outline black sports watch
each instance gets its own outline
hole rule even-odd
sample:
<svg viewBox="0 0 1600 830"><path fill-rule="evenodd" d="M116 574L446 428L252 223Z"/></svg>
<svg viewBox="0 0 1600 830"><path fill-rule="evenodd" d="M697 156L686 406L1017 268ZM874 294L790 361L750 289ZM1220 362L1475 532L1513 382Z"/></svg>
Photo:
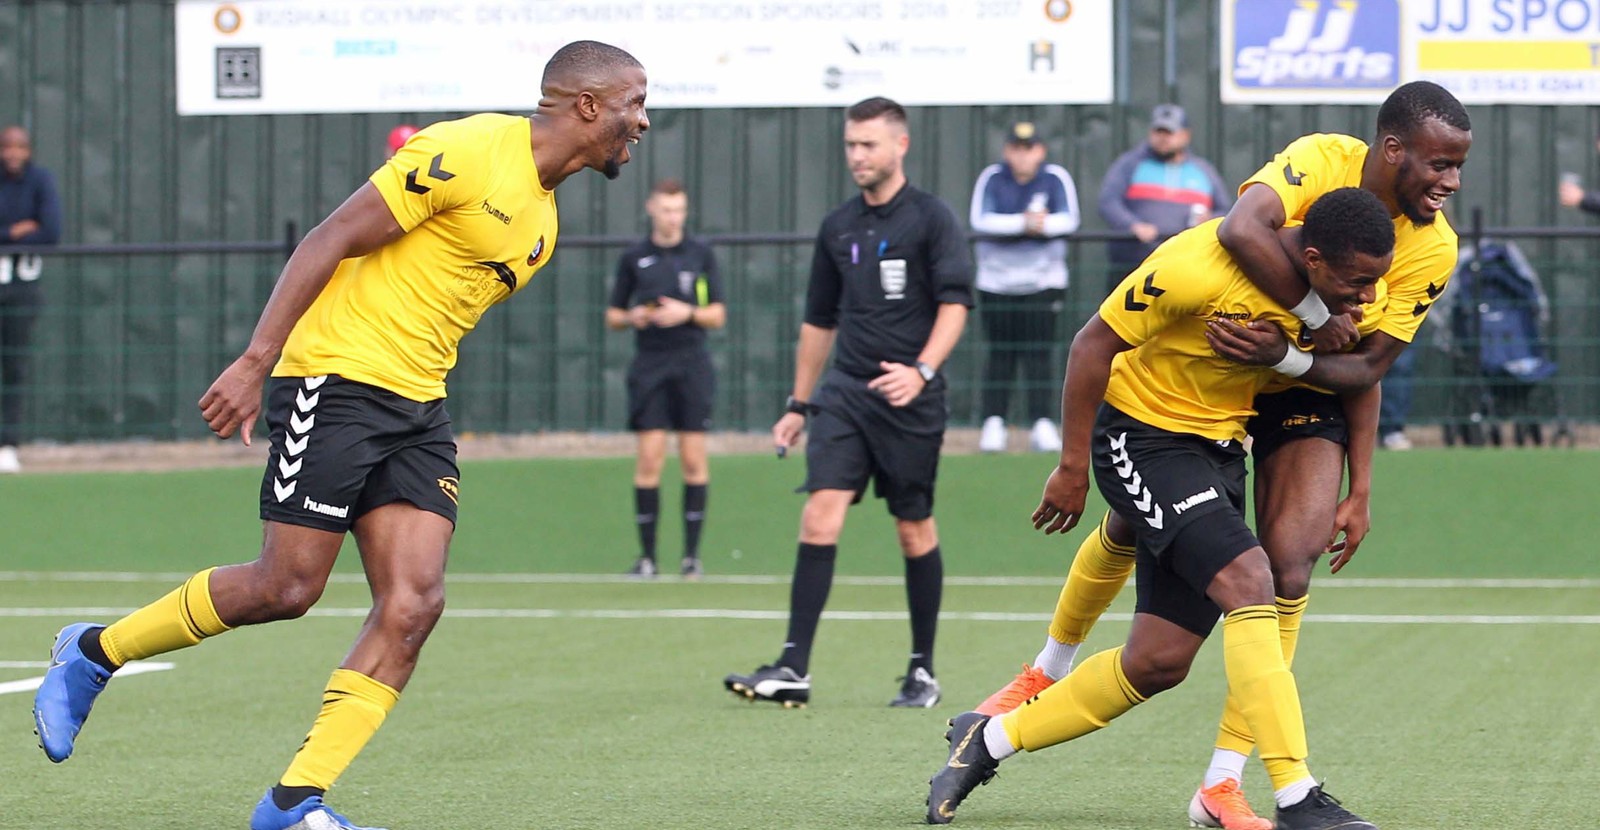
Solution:
<svg viewBox="0 0 1600 830"><path fill-rule="evenodd" d="M930 383L935 378L937 371L933 366L919 360L914 366L925 383Z"/></svg>
<svg viewBox="0 0 1600 830"><path fill-rule="evenodd" d="M809 402L800 400L791 395L786 398L785 408L786 412L797 414L808 417L811 412L811 406Z"/></svg>

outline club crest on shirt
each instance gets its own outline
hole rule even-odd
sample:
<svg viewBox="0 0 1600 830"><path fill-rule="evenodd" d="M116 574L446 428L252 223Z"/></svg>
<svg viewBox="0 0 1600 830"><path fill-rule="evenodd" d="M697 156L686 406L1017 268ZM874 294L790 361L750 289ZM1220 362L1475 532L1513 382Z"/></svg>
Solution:
<svg viewBox="0 0 1600 830"><path fill-rule="evenodd" d="M527 258L526 263L529 267L536 265L543 255L545 250L545 238L541 236Z"/></svg>

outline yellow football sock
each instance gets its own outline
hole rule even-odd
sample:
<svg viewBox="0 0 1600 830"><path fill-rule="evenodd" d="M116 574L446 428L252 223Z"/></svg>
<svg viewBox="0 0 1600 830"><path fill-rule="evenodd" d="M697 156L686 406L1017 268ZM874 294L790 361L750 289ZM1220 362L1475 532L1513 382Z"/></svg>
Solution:
<svg viewBox="0 0 1600 830"><path fill-rule="evenodd" d="M1237 700L1250 732L1255 736L1260 754L1276 790L1310 777L1306 761L1308 749L1297 687L1285 661L1278 631L1278 613L1274 605L1244 606L1226 615L1223 621L1224 657L1230 695Z"/></svg>
<svg viewBox="0 0 1600 830"><path fill-rule="evenodd" d="M1255 741L1234 694L1230 688L1219 729L1216 745L1218 749L1231 750L1247 757L1254 750ZM1308 595L1297 599L1275 598L1278 621L1280 643L1286 666L1292 670L1292 666L1304 611L1308 602Z"/></svg>
<svg viewBox="0 0 1600 830"><path fill-rule="evenodd" d="M1134 548L1117 545L1108 538L1105 530L1110 517L1107 513L1094 533L1089 534L1081 544L1071 566L1068 578L1061 591L1048 634L1058 642L1070 645L1080 645L1123 587L1134 567L1135 553Z"/></svg>
<svg viewBox="0 0 1600 830"><path fill-rule="evenodd" d="M355 671L341 668L333 672L324 694L322 708L310 731L279 783L286 787L312 787L327 790L352 761L382 724L387 714L398 701L399 693L391 687Z"/></svg>
<svg viewBox="0 0 1600 830"><path fill-rule="evenodd" d="M204 639L227 631L231 628L222 622L213 604L209 587L209 578L215 567L197 573L174 591L105 628L100 635L100 644L108 657L117 668L128 662L196 645Z"/></svg>
<svg viewBox="0 0 1600 830"><path fill-rule="evenodd" d="M1033 751L1075 739L1101 728L1146 699L1129 682L1121 666L1121 646L1094 654L1062 680L1054 684L1028 703L1002 717L1002 725L1014 747Z"/></svg>

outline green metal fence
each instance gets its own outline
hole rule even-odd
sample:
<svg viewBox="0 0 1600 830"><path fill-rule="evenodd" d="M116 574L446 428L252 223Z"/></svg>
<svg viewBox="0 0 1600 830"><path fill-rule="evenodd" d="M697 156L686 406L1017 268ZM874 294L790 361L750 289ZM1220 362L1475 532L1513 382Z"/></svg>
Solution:
<svg viewBox="0 0 1600 830"><path fill-rule="evenodd" d="M36 332L25 432L34 440L63 441L196 438L207 434L194 401L247 341L284 258L284 246L260 242L251 252L58 256L47 259L43 280L48 302ZM460 432L611 431L625 428L624 374L633 349L631 333L606 331L602 314L615 262L625 240L564 238L557 260L515 299L491 311L463 344L459 365L450 378L451 411ZM1518 390L1495 385L1468 367L1472 343L1443 337L1435 314L1419 338L1412 425L1462 422L1489 396L1496 417L1544 423L1600 421L1600 261L1571 255L1572 243L1527 242L1550 302L1547 349L1560 371L1519 400ZM779 412L792 378L794 342L800 321L811 241L798 235L727 240L717 247L727 283L729 323L710 338L721 386L714 416L718 430L766 430ZM1053 351L1060 369L1070 337L1094 311L1109 280L1098 243L1073 245L1072 278ZM975 315L948 366L953 424L970 426L978 421L984 335Z"/></svg>

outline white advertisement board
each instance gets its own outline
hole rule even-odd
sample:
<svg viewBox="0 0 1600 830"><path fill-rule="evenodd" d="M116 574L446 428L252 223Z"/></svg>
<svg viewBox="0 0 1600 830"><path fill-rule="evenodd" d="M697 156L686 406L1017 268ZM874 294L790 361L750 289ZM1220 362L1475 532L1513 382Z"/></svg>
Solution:
<svg viewBox="0 0 1600 830"><path fill-rule="evenodd" d="M1371 103L1381 101L1395 85L1414 80L1431 80L1449 88L1466 104L1600 104L1600 0L1223 0L1221 28L1223 72L1222 97L1225 103Z"/></svg>
<svg viewBox="0 0 1600 830"><path fill-rule="evenodd" d="M541 68L558 47L573 40L594 39L625 48L641 61L650 77L649 106L667 108L841 106L878 94L911 105L1109 103L1113 94L1112 0L558 0L419 2L371 0L180 0L176 9L177 103L182 115L334 112L532 110L538 101Z"/></svg>

